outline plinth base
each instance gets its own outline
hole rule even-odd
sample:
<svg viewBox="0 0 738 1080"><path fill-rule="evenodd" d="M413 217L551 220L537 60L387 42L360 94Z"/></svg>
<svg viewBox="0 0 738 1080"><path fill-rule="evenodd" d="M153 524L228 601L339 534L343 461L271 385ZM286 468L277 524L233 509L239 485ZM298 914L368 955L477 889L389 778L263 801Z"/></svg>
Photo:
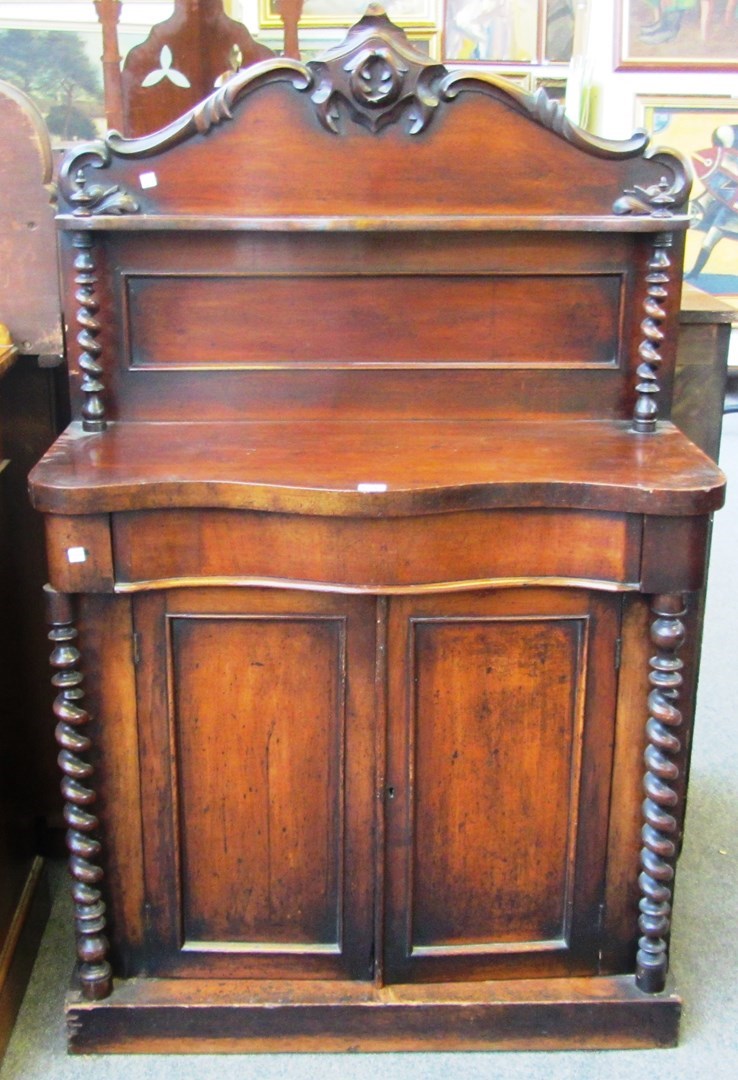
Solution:
<svg viewBox="0 0 738 1080"><path fill-rule="evenodd" d="M67 997L69 1048L74 1053L193 1053L401 1051L648 1048L673 1046L677 1039L681 1001L670 982L663 993L648 996L637 989L631 976L438 984L396 985L379 989L365 983L302 981L269 982L200 980L140 979L116 981L112 995L103 1001L85 1001L76 988Z"/></svg>

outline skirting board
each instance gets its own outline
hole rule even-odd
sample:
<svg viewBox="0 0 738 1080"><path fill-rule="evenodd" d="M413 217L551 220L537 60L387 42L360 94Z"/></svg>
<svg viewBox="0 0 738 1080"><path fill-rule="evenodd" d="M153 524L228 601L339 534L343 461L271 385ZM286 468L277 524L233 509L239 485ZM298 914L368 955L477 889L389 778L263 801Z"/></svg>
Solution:
<svg viewBox="0 0 738 1080"><path fill-rule="evenodd" d="M74 987L67 997L69 1050L76 1053L197 1053L493 1050L645 1048L673 1046L677 1040L681 1002L670 981L663 993L648 996L637 989L632 976L442 984L395 985L378 989L369 984L300 981L282 982L146 979L117 980L112 995L103 1001L85 1001Z"/></svg>

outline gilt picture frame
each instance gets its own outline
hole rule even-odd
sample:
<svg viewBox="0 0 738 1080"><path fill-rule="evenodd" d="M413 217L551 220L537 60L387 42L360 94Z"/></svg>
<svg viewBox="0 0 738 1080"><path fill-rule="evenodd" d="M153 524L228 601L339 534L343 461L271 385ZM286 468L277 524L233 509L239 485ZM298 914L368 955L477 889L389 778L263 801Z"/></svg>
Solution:
<svg viewBox="0 0 738 1080"><path fill-rule="evenodd" d="M304 0L302 12L299 23L300 29L315 28L351 27L365 14L368 0ZM404 28L409 27L437 31L439 24L441 0L386 0L382 5L393 22ZM259 25L265 29L282 27L282 21L278 10L279 0L259 0Z"/></svg>

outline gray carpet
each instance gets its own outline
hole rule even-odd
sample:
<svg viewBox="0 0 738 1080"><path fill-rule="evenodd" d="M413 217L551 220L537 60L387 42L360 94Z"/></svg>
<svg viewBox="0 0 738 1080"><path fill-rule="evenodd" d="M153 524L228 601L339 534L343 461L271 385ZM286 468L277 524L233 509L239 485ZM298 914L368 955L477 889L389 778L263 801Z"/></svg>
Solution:
<svg viewBox="0 0 738 1080"><path fill-rule="evenodd" d="M680 1046L674 1050L587 1052L370 1055L132 1056L66 1057L61 1008L73 955L65 889L60 889L26 998L0 1073L0 1080L77 1080L88 1076L97 1080L189 1078L196 1080L282 1080L367 1080L381 1074L399 1080L436 1080L508 1077L528 1080L566 1078L622 1080L662 1075L679 1080L709 1069L710 1080L738 1078L738 735L736 731L738 688L738 488L729 492L728 506L716 519L685 844L679 871L673 934L674 973L686 1003ZM726 417L721 462L728 473L738 477L738 414Z"/></svg>

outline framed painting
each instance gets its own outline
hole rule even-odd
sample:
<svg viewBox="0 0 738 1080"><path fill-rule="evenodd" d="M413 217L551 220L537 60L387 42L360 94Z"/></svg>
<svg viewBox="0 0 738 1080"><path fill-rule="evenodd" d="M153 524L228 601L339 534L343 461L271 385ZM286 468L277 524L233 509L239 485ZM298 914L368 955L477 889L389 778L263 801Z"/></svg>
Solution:
<svg viewBox="0 0 738 1080"><path fill-rule="evenodd" d="M643 69L698 68L738 70L738 0L617 0L619 53L616 67Z"/></svg>
<svg viewBox="0 0 738 1080"><path fill-rule="evenodd" d="M535 63L538 55L541 6L539 0L445 0L443 56L446 60L487 63Z"/></svg>
<svg viewBox="0 0 738 1080"><path fill-rule="evenodd" d="M33 26L0 28L0 78L18 87L31 97L46 122L54 149L66 147L73 141L97 138L105 126L102 75L99 58L102 51L101 32L95 25L80 24L79 28L49 28Z"/></svg>
<svg viewBox="0 0 738 1080"><path fill-rule="evenodd" d="M690 207L693 223L686 239L685 279L701 289L738 308L738 100L718 97L673 97L641 96L636 99L636 123L651 135L653 144L680 151L691 167L693 185Z"/></svg>
<svg viewBox="0 0 738 1080"><path fill-rule="evenodd" d="M444 41L443 56L448 60L481 63L520 63L531 64L567 62L571 59L574 33L575 0L445 0L443 20Z"/></svg>
<svg viewBox="0 0 738 1080"><path fill-rule="evenodd" d="M24 90L32 99L46 121L54 150L62 150L75 141L99 138L106 126L101 56L103 51L102 32L95 7L89 0L66 3L26 0L26 3L0 3L0 77ZM118 25L118 43L121 56L147 37L152 22L168 17L173 3L156 0L127 0Z"/></svg>
<svg viewBox="0 0 738 1080"><path fill-rule="evenodd" d="M364 15L368 5L366 0L304 0L299 28L315 28L350 27ZM440 0L385 0L383 5L389 17L399 26L436 30L438 26ZM279 0L259 0L259 23L263 28L282 27L282 22L279 13Z"/></svg>

